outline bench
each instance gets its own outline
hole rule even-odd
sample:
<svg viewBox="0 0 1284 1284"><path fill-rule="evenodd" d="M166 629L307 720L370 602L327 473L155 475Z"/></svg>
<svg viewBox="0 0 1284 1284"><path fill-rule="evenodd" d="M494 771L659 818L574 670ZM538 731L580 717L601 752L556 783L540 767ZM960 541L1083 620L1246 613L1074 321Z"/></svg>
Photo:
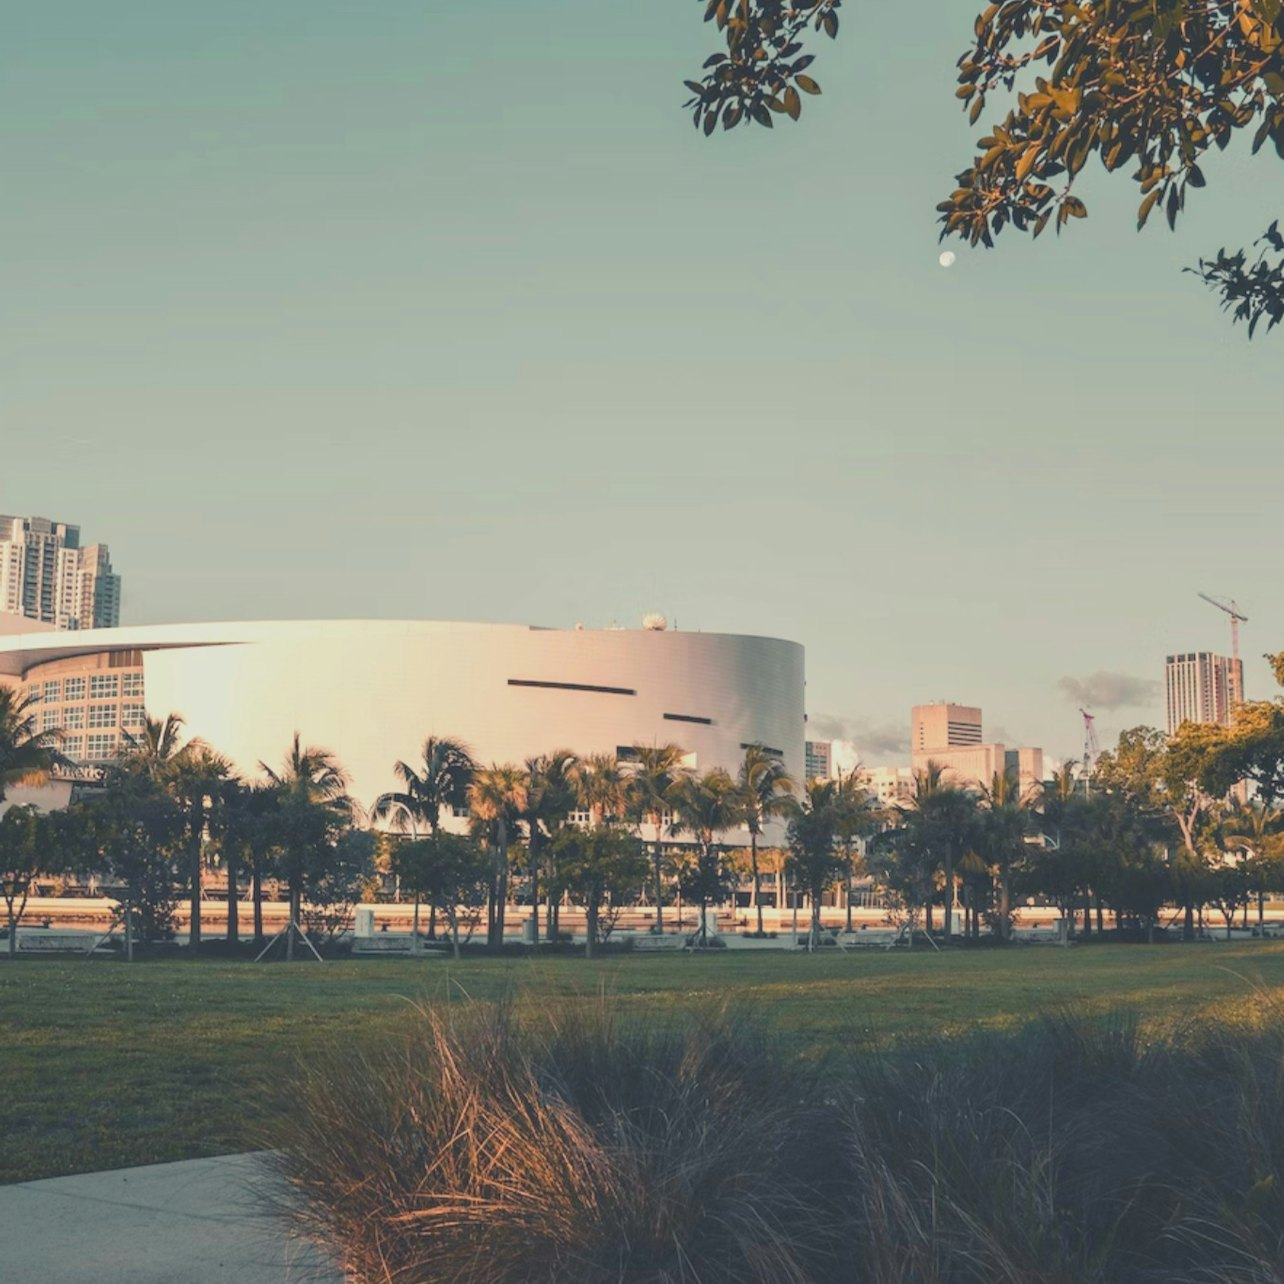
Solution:
<svg viewBox="0 0 1284 1284"><path fill-rule="evenodd" d="M652 951L675 950L681 948L684 943L685 937L675 934L657 934L643 933L631 937L631 948L635 951L641 951L648 952Z"/></svg>
<svg viewBox="0 0 1284 1284"><path fill-rule="evenodd" d="M98 938L88 933L59 933L40 930L25 932L20 929L17 944L17 952L69 952L82 954L89 953Z"/></svg>

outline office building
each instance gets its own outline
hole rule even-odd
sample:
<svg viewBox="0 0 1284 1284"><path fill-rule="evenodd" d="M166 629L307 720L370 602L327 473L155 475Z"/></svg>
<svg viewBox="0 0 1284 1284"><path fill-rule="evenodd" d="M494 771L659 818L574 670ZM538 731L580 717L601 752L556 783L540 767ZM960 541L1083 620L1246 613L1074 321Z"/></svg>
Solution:
<svg viewBox="0 0 1284 1284"><path fill-rule="evenodd" d="M45 623L60 629L92 629L118 626L120 611L120 577L113 573L107 544L80 545L80 527L40 517L0 516L0 615L14 615Z"/></svg>
<svg viewBox="0 0 1284 1284"><path fill-rule="evenodd" d="M858 773L858 780L880 805L888 807L911 804L914 797L914 775L910 768L902 767L862 768Z"/></svg>
<svg viewBox="0 0 1284 1284"><path fill-rule="evenodd" d="M995 776L1009 767L1016 769L1022 790L1029 790L1043 781L1043 751L1036 747L1007 748L1003 743L984 743L981 710L977 707L938 702L914 707L911 716L912 767L915 771L924 770L931 762L942 766L946 779L967 788L989 787Z"/></svg>
<svg viewBox="0 0 1284 1284"><path fill-rule="evenodd" d="M832 775L832 742L806 740L805 745L805 780L830 779Z"/></svg>
<svg viewBox="0 0 1284 1284"><path fill-rule="evenodd" d="M1232 705L1241 700L1243 691L1242 661L1210 652L1173 654L1167 657L1165 678L1168 734L1174 734L1184 722L1229 724Z"/></svg>

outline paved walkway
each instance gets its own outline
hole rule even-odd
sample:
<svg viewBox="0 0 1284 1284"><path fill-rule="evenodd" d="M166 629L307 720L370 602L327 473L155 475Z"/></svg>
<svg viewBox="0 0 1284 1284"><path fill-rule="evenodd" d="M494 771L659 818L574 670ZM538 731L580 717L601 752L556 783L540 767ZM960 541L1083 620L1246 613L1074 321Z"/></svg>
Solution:
<svg viewBox="0 0 1284 1284"><path fill-rule="evenodd" d="M47 1281L66 1284L342 1284L343 1276L314 1244L294 1238L280 1204L285 1193L261 1155L242 1154L0 1186L0 1225L5 1228L0 1274L7 1281Z"/></svg>

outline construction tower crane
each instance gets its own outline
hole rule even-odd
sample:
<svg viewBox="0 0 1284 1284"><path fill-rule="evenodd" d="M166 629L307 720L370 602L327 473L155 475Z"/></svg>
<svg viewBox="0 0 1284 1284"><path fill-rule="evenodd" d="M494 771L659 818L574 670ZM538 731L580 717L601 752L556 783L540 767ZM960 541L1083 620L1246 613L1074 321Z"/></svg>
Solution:
<svg viewBox="0 0 1284 1284"><path fill-rule="evenodd" d="M1235 601L1219 599L1202 592L1197 592L1199 597L1230 616L1231 624L1231 650L1233 681L1235 689L1230 693L1232 702L1236 703L1243 700L1242 678L1242 669L1239 652L1239 623L1249 621L1240 611Z"/></svg>
<svg viewBox="0 0 1284 1284"><path fill-rule="evenodd" d="M1099 742L1095 728L1095 716L1081 707L1080 711L1084 724L1083 774L1087 776L1091 775L1100 752Z"/></svg>

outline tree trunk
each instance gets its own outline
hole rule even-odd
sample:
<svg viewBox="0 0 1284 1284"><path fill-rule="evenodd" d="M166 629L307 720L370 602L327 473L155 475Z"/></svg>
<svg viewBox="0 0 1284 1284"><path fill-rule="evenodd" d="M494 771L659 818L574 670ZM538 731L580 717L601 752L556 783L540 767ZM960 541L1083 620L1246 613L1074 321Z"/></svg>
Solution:
<svg viewBox="0 0 1284 1284"><path fill-rule="evenodd" d="M1087 891L1084 896L1083 911L1083 934L1085 938L1090 937L1092 932L1091 921L1091 892Z"/></svg>
<svg viewBox="0 0 1284 1284"><path fill-rule="evenodd" d="M226 939L229 945L234 947L239 939L239 906L238 902L239 886L239 861L240 849L233 843L227 853L227 877L228 881L227 896L227 916Z"/></svg>
<svg viewBox="0 0 1284 1284"><path fill-rule="evenodd" d="M508 863L506 822L501 818L498 823L494 877L494 898L495 906L488 943L491 948L501 949L503 944L504 922L507 896Z"/></svg>
<svg viewBox="0 0 1284 1284"><path fill-rule="evenodd" d="M255 944L261 946L263 942L262 881L262 861L261 854L253 854L252 883L252 902L253 932Z"/></svg>
<svg viewBox="0 0 1284 1284"><path fill-rule="evenodd" d="M1100 897L1095 897L1097 928L1098 935L1104 935L1104 908Z"/></svg>
<svg viewBox="0 0 1284 1284"><path fill-rule="evenodd" d="M1001 939L1006 943L1010 940L1011 930L1010 917L1010 891L1007 869L1002 869L1000 873L1000 904L999 908L1000 920L1000 931Z"/></svg>
<svg viewBox="0 0 1284 1284"><path fill-rule="evenodd" d="M598 916L598 904L595 896L591 896L586 909L586 958L592 959L594 955L594 949L597 932Z"/></svg>
<svg viewBox="0 0 1284 1284"><path fill-rule="evenodd" d="M461 957L457 911L452 899L451 903L447 910L450 932L453 948L453 956L457 960Z"/></svg>
<svg viewBox="0 0 1284 1284"><path fill-rule="evenodd" d="M657 935L663 933L663 920L662 901L663 897L662 874L663 848L660 836L661 820L657 817L653 860L654 864L656 907L655 931Z"/></svg>
<svg viewBox="0 0 1284 1284"><path fill-rule="evenodd" d="M849 935L853 930L852 895L853 874L850 844L847 844L846 851L845 885L846 931Z"/></svg>
<svg viewBox="0 0 1284 1284"><path fill-rule="evenodd" d="M293 961L295 936L300 929L299 922L301 907L301 889L296 878L291 880L289 895L289 920L286 933L286 961Z"/></svg>
<svg viewBox="0 0 1284 1284"><path fill-rule="evenodd" d="M947 945L951 943L953 926L954 888L954 863L952 849L947 849L945 864L945 895L943 916L944 922L944 938Z"/></svg>
<svg viewBox="0 0 1284 1284"><path fill-rule="evenodd" d="M759 937L764 936L764 922L760 891L760 876L757 852L757 834L756 829L751 829L751 865L753 888L753 902L756 909L757 926L756 930Z"/></svg>
<svg viewBox="0 0 1284 1284"><path fill-rule="evenodd" d="M1194 911L1192 903L1188 899L1185 904L1184 911L1183 939L1187 941L1193 940L1195 936L1194 919Z"/></svg>
<svg viewBox="0 0 1284 1284"><path fill-rule="evenodd" d="M811 896L811 923L809 933L809 941L808 948L809 952L813 952L819 947L822 894L818 894L819 889L813 889Z"/></svg>
<svg viewBox="0 0 1284 1284"><path fill-rule="evenodd" d="M9 925L8 936L8 954L11 959L16 958L16 940L17 920L12 911L12 906L8 906L8 921Z"/></svg>
<svg viewBox="0 0 1284 1284"><path fill-rule="evenodd" d="M416 887L414 898L412 916L412 954L418 954L420 950L420 893Z"/></svg>
<svg viewBox="0 0 1284 1284"><path fill-rule="evenodd" d="M933 931L934 922L933 907L930 894L925 905L925 930L930 938Z"/></svg>
<svg viewBox="0 0 1284 1284"><path fill-rule="evenodd" d="M538 944L540 934L539 917L539 849L538 834L536 823L532 819L529 847L531 866L531 897L532 919L534 926L534 940Z"/></svg>
<svg viewBox="0 0 1284 1284"><path fill-rule="evenodd" d="M203 800L195 800L192 805L189 823L191 827L189 862L190 892L189 933L189 949L194 954L199 951L201 940L201 876L202 872L201 841L204 825L204 813Z"/></svg>
<svg viewBox="0 0 1284 1284"><path fill-rule="evenodd" d="M124 906L125 949L127 962L133 962L132 908L130 900L127 895Z"/></svg>

